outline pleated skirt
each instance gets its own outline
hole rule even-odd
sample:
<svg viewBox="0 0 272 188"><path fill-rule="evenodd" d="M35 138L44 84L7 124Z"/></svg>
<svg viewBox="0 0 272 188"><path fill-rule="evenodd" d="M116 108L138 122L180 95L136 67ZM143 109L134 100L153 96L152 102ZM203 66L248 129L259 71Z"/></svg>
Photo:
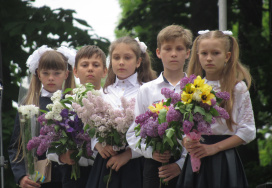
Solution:
<svg viewBox="0 0 272 188"><path fill-rule="evenodd" d="M193 172L192 170L190 156L189 154L187 155L184 166L182 172L179 177L177 185L177 188L243 188L248 187L248 183L246 177L242 163L236 148L232 148L218 153L212 156L205 157L201 159L201 164L199 172ZM231 136L227 135L212 135L208 136L203 134L204 141L201 143L208 144L213 144L221 141Z"/></svg>
<svg viewBox="0 0 272 188"><path fill-rule="evenodd" d="M112 169L111 180L109 183L109 188L140 188L142 187L143 177L143 165L144 159L145 158L141 157L139 158L131 159L128 163L121 167L117 173L114 169L113 171ZM92 169L87 182L86 188L106 188L107 184L108 183L103 180L105 176L110 174L110 168L106 169L106 165L109 159L103 159L99 153L98 154L95 159Z"/></svg>

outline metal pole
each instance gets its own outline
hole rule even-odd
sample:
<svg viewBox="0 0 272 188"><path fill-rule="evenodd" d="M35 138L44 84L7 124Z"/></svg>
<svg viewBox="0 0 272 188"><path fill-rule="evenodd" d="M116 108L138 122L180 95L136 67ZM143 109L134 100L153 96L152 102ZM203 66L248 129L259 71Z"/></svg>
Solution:
<svg viewBox="0 0 272 188"><path fill-rule="evenodd" d="M2 96L3 92L2 92L3 90L2 83L0 83L0 151L1 149L0 154L0 160L1 176L1 188L4 188L4 171L5 161L3 153L3 140L2 127L3 129L2 124L2 100L3 94ZM0 49L1 51L1 47Z"/></svg>
<svg viewBox="0 0 272 188"><path fill-rule="evenodd" d="M219 20L218 18L219 24L219 29L220 31L224 31L227 30L227 0L218 0L219 14Z"/></svg>

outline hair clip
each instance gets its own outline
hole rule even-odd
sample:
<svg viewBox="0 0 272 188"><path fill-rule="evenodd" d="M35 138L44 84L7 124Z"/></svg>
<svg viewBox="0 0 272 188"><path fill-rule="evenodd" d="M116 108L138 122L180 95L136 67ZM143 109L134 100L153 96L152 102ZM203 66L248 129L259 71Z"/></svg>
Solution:
<svg viewBox="0 0 272 188"><path fill-rule="evenodd" d="M138 37L134 39L138 42L138 43L142 52L145 53L147 49L147 47L144 42L140 42L139 38Z"/></svg>
<svg viewBox="0 0 272 188"><path fill-rule="evenodd" d="M202 30L198 31L198 34L200 35L210 32L210 30Z"/></svg>
<svg viewBox="0 0 272 188"><path fill-rule="evenodd" d="M222 31L225 35L229 35L229 36L233 35L232 31L226 30L227 31Z"/></svg>

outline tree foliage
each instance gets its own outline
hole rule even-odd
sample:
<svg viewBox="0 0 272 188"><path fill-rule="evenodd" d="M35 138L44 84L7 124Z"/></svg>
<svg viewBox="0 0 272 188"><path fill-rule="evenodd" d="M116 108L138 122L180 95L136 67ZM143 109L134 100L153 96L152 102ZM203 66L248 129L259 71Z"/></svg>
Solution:
<svg viewBox="0 0 272 188"><path fill-rule="evenodd" d="M11 137L16 111L12 106L12 101L17 101L20 79L26 75L26 65L25 63L30 54L38 47L45 44L51 47L57 47L62 44L74 47L76 48L84 45L93 44L97 44L106 54L109 44L109 40L98 36L89 34L92 28L86 21L73 17L75 10L65 10L61 8L52 10L49 7L45 6L38 8L31 6L31 2L35 0L0 0L0 46L2 58L3 85L4 85L2 104L2 117L3 135L5 160L8 160L7 149ZM9 167L5 172L5 187L15 187L13 176ZM75 26L76 22L79 26Z"/></svg>
<svg viewBox="0 0 272 188"><path fill-rule="evenodd" d="M272 101L271 97L272 89L270 85L270 76L268 72L272 67L272 58L271 53L272 49L271 34L271 12L271 1L267 0L227 0L227 28L233 31L234 35L239 39L240 47L240 58L243 63L249 67L254 81L250 91L253 105L256 127L261 131L264 125L271 130L272 126L271 112L272 106ZM147 44L148 48L152 53L155 58L156 56L155 52L156 46L156 37L159 31L164 27L171 24L175 24L182 25L191 30L196 37L197 31L209 29L210 30L218 29L218 0L205 1L201 0L182 0L136 0L132 1L124 0L119 0L122 10L122 17L116 30L117 36L126 35L136 36ZM261 153L261 159L266 161L266 167L271 168L271 153L263 150L272 147L270 141L264 138L263 134L257 133L257 139L249 144L239 147L239 151L246 167L253 168L256 172L262 172L259 168L264 168L259 166L259 158L257 140L262 140L261 144L262 148ZM153 67L158 73L162 71L163 67L161 62L157 57L153 63ZM246 169L252 187L259 183L256 178L251 178L253 173L250 173L250 169ZM260 178L260 181L267 181L267 179ZM251 166L252 161L257 164ZM257 175L262 176L260 173Z"/></svg>

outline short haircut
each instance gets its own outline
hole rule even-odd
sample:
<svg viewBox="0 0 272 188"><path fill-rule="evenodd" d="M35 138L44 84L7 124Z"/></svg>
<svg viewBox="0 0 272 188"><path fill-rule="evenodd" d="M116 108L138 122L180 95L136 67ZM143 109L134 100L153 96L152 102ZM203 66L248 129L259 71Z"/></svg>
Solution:
<svg viewBox="0 0 272 188"><path fill-rule="evenodd" d="M192 33L190 30L186 29L185 30L182 26L176 25L170 25L164 28L158 33L157 38L157 48L159 48L160 49L162 44L165 42L174 40L178 38L184 39L183 40L185 45L187 49L190 49L192 44Z"/></svg>
<svg viewBox="0 0 272 188"><path fill-rule="evenodd" d="M90 58L94 55L96 55L96 56L101 58L103 63L103 67L105 70L106 66L106 56L104 52L97 46L93 45L85 45L87 46L83 46L79 51L78 49L75 59L75 68L77 68L78 62L80 59L85 58Z"/></svg>

